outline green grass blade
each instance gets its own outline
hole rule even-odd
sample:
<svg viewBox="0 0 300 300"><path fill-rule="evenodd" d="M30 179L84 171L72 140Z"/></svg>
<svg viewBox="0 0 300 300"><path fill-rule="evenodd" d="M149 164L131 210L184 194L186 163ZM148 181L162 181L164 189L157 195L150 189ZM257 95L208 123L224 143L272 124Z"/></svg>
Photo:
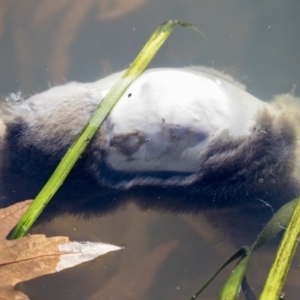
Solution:
<svg viewBox="0 0 300 300"><path fill-rule="evenodd" d="M275 260L273 263L262 292L259 299L262 300L278 300L279 298L284 284L293 258L298 245L299 240L300 226L300 197L296 199L297 205L292 215L291 219L282 239L278 250L276 254Z"/></svg>
<svg viewBox="0 0 300 300"><path fill-rule="evenodd" d="M223 300L231 300L238 299L241 288L240 288L246 272L248 264L250 260L253 251L257 250L259 248L276 236L281 230L287 226L292 215L298 202L298 199L294 199L280 208L267 224L262 231L251 248L245 247L242 248L230 257L215 273L193 296L191 300L199 296L202 292L210 283L229 263L233 262L236 258L242 257L242 258L233 271L222 288L219 298ZM264 300L270 298L263 298ZM277 300L280 298L275 298Z"/></svg>
<svg viewBox="0 0 300 300"><path fill-rule="evenodd" d="M253 250L250 250L247 256L242 259L232 272L223 287L220 294L220 299L223 300L237 300L239 296L242 281L245 275L251 256Z"/></svg>
<svg viewBox="0 0 300 300"><path fill-rule="evenodd" d="M247 252L247 248L243 247L240 249L225 261L219 268L207 281L190 299L191 300L193 300L197 298L204 290L214 279L225 267L237 259L241 257L244 257Z"/></svg>
<svg viewBox="0 0 300 300"><path fill-rule="evenodd" d="M267 224L262 231L255 242L251 247L247 256L242 259L232 272L223 287L220 294L220 300L234 300L238 299L241 285L245 275L249 261L253 252L277 235L281 230L287 226L295 209L298 199L296 199L288 203L281 207L278 211ZM278 300L279 296L276 298L260 298L263 299L274 299Z"/></svg>
<svg viewBox="0 0 300 300"><path fill-rule="evenodd" d="M136 58L122 77L110 91L99 105L69 149L48 181L24 215L13 231L9 238L14 239L26 235L28 231L51 199L62 184L91 139L97 131L102 123L113 107L129 86L145 69L154 56L173 30L176 25L180 25L185 27L189 27L200 32L189 24L175 20L171 20L159 26L151 36Z"/></svg>

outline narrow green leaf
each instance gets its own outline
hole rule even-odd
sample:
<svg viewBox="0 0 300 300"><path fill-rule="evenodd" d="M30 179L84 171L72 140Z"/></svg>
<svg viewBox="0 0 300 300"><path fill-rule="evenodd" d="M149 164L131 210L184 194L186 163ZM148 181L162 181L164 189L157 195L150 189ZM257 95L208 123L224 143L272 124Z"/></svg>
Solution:
<svg viewBox="0 0 300 300"><path fill-rule="evenodd" d="M240 249L225 261L219 268L207 281L190 299L191 300L196 299L202 292L224 268L231 263L237 259L245 256L248 250L247 248L243 247Z"/></svg>
<svg viewBox="0 0 300 300"><path fill-rule="evenodd" d="M187 23L176 20L170 20L159 26L151 36L136 58L122 77L110 91L99 105L89 120L71 146L46 184L37 196L33 203L28 209L12 233L9 238L14 239L26 235L30 228L59 188L62 184L80 156L85 149L92 138L99 128L101 124L114 106L129 86L145 69L154 56L173 30L176 25L188 27L201 33L198 29Z"/></svg>
<svg viewBox="0 0 300 300"><path fill-rule="evenodd" d="M297 203L299 199L295 199L281 207L278 211L271 219L264 228L260 234L255 242L250 249L248 253L239 263L232 272L223 287L220 294L220 300L234 300L238 299L241 287L242 282L246 272L249 261L253 252L277 235L282 229L286 227L289 221ZM263 299L274 299L272 298L260 298ZM275 299L278 300L279 296Z"/></svg>
<svg viewBox="0 0 300 300"><path fill-rule="evenodd" d="M275 260L273 263L262 292L259 299L262 300L278 300L280 296L284 284L293 258L298 245L299 240L300 226L300 197L295 200L297 204L296 208L295 208L288 226L281 241L279 248L276 254Z"/></svg>
<svg viewBox="0 0 300 300"><path fill-rule="evenodd" d="M248 266L252 252L253 251L250 251L247 256L242 259L232 272L226 283L223 287L220 295L220 299L225 300L234 300L238 299L241 287L241 284L244 277L245 276L245 272Z"/></svg>

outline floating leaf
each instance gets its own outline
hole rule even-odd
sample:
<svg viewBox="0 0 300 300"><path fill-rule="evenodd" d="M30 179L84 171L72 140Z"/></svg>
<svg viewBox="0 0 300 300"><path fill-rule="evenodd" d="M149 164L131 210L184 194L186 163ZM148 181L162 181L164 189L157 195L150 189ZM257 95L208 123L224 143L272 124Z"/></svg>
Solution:
<svg viewBox="0 0 300 300"><path fill-rule="evenodd" d="M102 243L98 243L84 242L86 243L71 242L68 237L54 237L48 238L44 235L32 235L11 241L5 239L10 230L14 227L17 222L32 202L28 200L0 210L0 279L0 299L29 299L26 295L14 289L14 287L17 283L35 278L46 274L55 273L93 259L99 256L107 253L111 251L119 250L121 248L116 246Z"/></svg>

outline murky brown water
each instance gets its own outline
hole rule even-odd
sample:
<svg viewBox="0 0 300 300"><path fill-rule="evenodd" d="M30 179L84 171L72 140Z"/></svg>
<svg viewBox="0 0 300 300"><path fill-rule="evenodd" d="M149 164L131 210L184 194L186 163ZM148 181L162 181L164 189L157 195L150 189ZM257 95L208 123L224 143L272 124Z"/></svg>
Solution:
<svg viewBox="0 0 300 300"><path fill-rule="evenodd" d="M270 99L274 94L290 92L294 84L300 86L300 54L299 17L300 1L267 1L227 0L223 1L167 0L125 0L121 1L95 0L82 1L78 0L11 0L0 3L0 67L0 91L3 95L20 90L26 96L46 89L50 86L72 80L91 81L127 67L157 25L169 19L178 19L190 22L205 33L207 40L187 29L177 28L154 60L151 66L181 66L201 64L225 71L244 83L252 94L262 99ZM80 219L76 217L62 217L37 227L32 231L54 235L66 235L75 240L85 240L100 241L125 246L124 250L112 253L93 261L63 272L33 280L19 286L33 299L144 299L188 299L231 251L227 238L215 232L204 220L203 216L179 216L148 211L141 212L133 205L128 205L109 215L87 219ZM270 251L261 251L250 268L255 291L259 291L266 269L260 267L271 259ZM299 258L297 258L285 290L288 299L299 299ZM216 299L219 289L226 276L226 271L200 299Z"/></svg>

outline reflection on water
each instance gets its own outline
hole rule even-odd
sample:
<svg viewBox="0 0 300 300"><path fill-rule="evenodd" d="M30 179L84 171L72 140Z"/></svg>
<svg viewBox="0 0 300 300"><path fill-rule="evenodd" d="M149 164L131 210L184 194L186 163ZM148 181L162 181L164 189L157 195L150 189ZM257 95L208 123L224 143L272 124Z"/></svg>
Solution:
<svg viewBox="0 0 300 300"><path fill-rule="evenodd" d="M34 299L47 288L52 293L44 299L62 299L66 297L81 299L91 295L91 299L119 299L151 299L155 298L168 299L185 299L197 288L222 260L212 248L206 244L205 238L219 246L222 242L222 238L209 235L210 229L205 222L201 222L201 217L186 217L155 213L151 211L142 212L133 205L128 205L125 209L120 209L114 214L88 220L79 220L75 217L60 218L49 224L38 226L33 232L43 232L47 231L49 235L66 234L77 240L87 240L112 242L125 247L121 252L109 255L90 263L81 266L76 270L68 270L62 273L48 276L34 280L25 288ZM202 239L200 235L203 229L207 236Z"/></svg>
<svg viewBox="0 0 300 300"><path fill-rule="evenodd" d="M0 91L2 95L20 91L27 96L50 86L72 80L90 81L124 68L129 64L155 27L167 19L179 19L190 22L201 29L208 38L204 40L193 32L178 28L154 60L152 66L182 66L192 64L200 64L225 70L248 86L250 92L261 99L270 99L272 95L290 91L295 83L299 85L300 69L299 19L300 1L272 2L265 0L255 4L245 0L189 1L130 0L122 1L92 0L85 1L75 0L25 0L21 2L14 0L1 3L0 33L1 49ZM70 270L36 279L19 286L33 299L188 299L231 251L233 247L226 236L221 235L207 219L216 217L213 213L194 216L165 214L147 210L142 212L134 204L128 204L107 215L87 219L71 216L61 217L36 227L32 232L42 232L48 235L68 235L71 239L99 241L125 246L124 250L110 254ZM260 267L271 262L272 254L265 249L255 260L251 266L250 281L258 292L267 269ZM299 291L298 258L295 262L285 291L290 299L297 299ZM221 276L201 299L216 299L217 291L228 273Z"/></svg>

